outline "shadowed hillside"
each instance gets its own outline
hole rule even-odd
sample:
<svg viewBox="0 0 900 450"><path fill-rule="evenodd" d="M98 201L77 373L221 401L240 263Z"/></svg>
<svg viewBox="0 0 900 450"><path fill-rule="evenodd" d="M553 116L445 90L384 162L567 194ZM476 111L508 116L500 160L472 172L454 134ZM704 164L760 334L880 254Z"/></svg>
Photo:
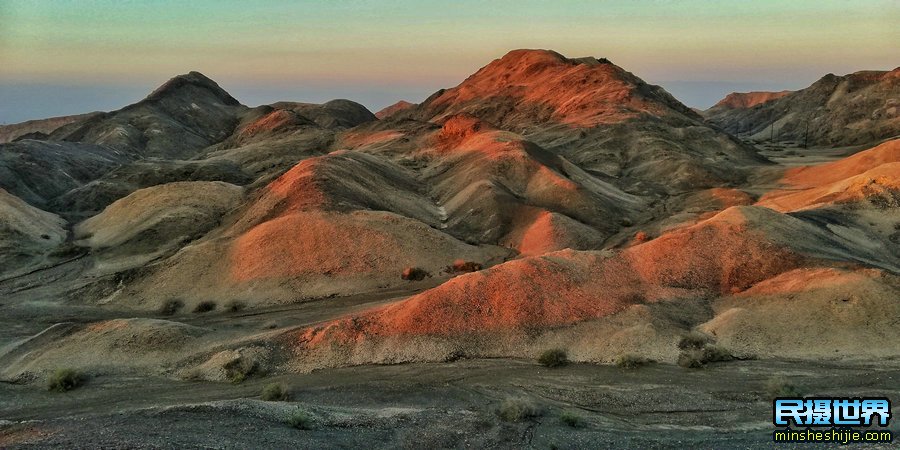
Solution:
<svg viewBox="0 0 900 450"><path fill-rule="evenodd" d="M842 76L828 74L805 89L793 92L769 93L762 98L756 94L753 101L735 101L740 94L732 94L704 113L707 120L728 132L755 141L791 142L799 145L818 146L835 146L872 144L900 135L900 67L891 71L862 71Z"/></svg>

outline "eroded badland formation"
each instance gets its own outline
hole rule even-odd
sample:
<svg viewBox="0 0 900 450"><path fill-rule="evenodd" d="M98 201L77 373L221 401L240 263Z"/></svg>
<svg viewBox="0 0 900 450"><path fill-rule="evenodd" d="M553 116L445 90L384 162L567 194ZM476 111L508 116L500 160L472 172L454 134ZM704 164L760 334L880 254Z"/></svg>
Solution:
<svg viewBox="0 0 900 450"><path fill-rule="evenodd" d="M515 50L487 65L455 87L436 92L420 104L401 102L375 114L348 99L319 104L284 102L252 108L244 105L198 72L174 77L143 100L119 110L0 127L0 214L0 379L5 380L7 419L45 419L30 425L8 421L0 445L85 443L128 446L149 439L139 423L221 415L274 427L271 446L306 438L310 446L364 443L337 431L348 426L386 447L417 442L416 426L436 439L434 446L583 446L621 424L604 413L641 416L630 427L677 421L669 433L700 423L654 418L622 405L659 401L653 387L672 372L681 386L716 386L724 378L746 381L746 393L705 398L669 391L661 396L714 409L770 408L758 396L767 375L793 367L872 374L874 369L846 369L847 365L888 364L881 381L896 380L900 331L900 70L825 76L805 90L732 94L701 115L606 59L568 58L548 50ZM588 425L571 434L550 419L509 423L461 412L499 400L446 392L399 400L371 374L394 370L384 377L447 387L439 372L474 378L457 386L514 393L523 385L539 409L582 408ZM50 409L55 397L43 392L47 375L68 367L89 378L80 402L119 402L132 419L107 438L77 434L76 418ZM319 424L301 439L281 425L279 405L240 399L269 379L286 380ZM566 381L551 382L532 360L549 349L563 349L571 362ZM643 401L597 388L596 375L619 380ZM603 366L630 359L658 363L634 372ZM382 393L366 400L344 381L350 377ZM75 407L75 417L100 417L117 407ZM674 365L693 352L707 371L690 371ZM734 429L768 420L768 416L735 418ZM708 341L686 350L685 335ZM183 429L184 445L204 441ZM445 419L436 417L435 408L449 408ZM367 364L429 363L379 367ZM118 386L138 393L116 394Z"/></svg>

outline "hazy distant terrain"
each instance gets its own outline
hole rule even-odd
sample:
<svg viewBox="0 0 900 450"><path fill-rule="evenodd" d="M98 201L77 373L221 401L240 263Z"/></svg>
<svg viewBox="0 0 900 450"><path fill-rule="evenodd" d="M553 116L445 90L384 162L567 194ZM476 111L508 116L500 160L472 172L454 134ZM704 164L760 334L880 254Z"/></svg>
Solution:
<svg viewBox="0 0 900 450"><path fill-rule="evenodd" d="M32 139L48 138L49 134L63 126L76 122L82 121L101 113L88 113L71 116L65 116L39 120L33 120L17 124L0 126L0 143L3 143L25 138Z"/></svg>

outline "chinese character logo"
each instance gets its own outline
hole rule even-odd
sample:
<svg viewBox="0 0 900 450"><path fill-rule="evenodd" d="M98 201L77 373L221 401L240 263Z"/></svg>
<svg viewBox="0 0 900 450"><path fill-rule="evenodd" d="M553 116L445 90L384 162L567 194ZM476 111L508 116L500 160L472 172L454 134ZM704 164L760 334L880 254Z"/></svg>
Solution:
<svg viewBox="0 0 900 450"><path fill-rule="evenodd" d="M891 406L888 398L777 398L774 403L774 410L773 423L778 426L824 427L874 426L887 427L891 417Z"/></svg>

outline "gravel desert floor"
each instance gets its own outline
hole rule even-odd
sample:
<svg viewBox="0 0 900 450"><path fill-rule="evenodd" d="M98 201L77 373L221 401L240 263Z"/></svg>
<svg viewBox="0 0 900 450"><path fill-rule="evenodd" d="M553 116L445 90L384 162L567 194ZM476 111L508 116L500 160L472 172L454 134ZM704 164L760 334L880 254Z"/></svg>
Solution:
<svg viewBox="0 0 900 450"><path fill-rule="evenodd" d="M579 364L549 370L531 361L498 359L329 369L302 375L284 375L237 384L175 381L162 378L104 376L90 379L83 388L62 395L30 386L0 384L0 408L3 412L0 443L4 448L63 447L68 448L404 448L762 448L779 446L772 443L771 405L766 386L773 377L785 377L808 394L846 396L886 395L895 403L900 400L900 361L869 363L816 363L789 361L743 361L715 364L698 371L660 363L635 369ZM259 392L270 382L280 382L289 389L289 401L259 401ZM534 411L518 421L503 420L502 412L509 403L521 402ZM288 422L297 409L309 415L309 429L297 429Z"/></svg>

